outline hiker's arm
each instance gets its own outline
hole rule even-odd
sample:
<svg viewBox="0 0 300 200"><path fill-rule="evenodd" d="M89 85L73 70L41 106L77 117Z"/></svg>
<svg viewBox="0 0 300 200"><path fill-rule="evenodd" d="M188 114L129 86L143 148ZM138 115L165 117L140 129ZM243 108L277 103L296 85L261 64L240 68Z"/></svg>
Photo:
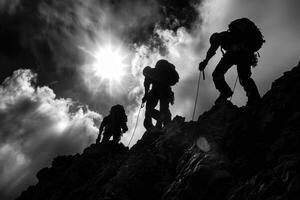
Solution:
<svg viewBox="0 0 300 200"><path fill-rule="evenodd" d="M207 52L205 60L207 62L215 55L217 50L219 47L220 46L216 44L212 44Z"/></svg>
<svg viewBox="0 0 300 200"><path fill-rule="evenodd" d="M128 128L126 122L125 122L121 124L122 132L124 133L128 131Z"/></svg>
<svg viewBox="0 0 300 200"><path fill-rule="evenodd" d="M144 96L142 100L143 103L147 101L147 98L150 87L151 82L149 78L147 77L145 77L144 82L144 86L145 92Z"/></svg>
<svg viewBox="0 0 300 200"><path fill-rule="evenodd" d="M199 66L199 70L202 71L204 70L209 61L216 53L216 52L220 45L218 41L212 37L214 37L213 35L210 40L210 45L211 43L210 47L207 52L205 59L201 62L200 62Z"/></svg>

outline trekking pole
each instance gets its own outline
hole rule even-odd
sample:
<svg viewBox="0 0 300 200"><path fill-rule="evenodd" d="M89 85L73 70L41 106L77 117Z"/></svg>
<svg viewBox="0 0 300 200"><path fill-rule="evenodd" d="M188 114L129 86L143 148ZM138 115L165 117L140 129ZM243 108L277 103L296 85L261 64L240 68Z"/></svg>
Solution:
<svg viewBox="0 0 300 200"><path fill-rule="evenodd" d="M193 113L192 118L193 121L194 119L194 117L196 109L198 99L199 89L201 76L201 72L200 70L199 74L197 89L196 96L195 100ZM205 80L205 76L204 69L202 72L203 76L203 80Z"/></svg>
<svg viewBox="0 0 300 200"><path fill-rule="evenodd" d="M139 118L140 113L142 108L144 107L144 103L142 103L139 109L138 113L137 118L134 129L133 130L131 137L127 146L129 146L132 140L136 130Z"/></svg>
<svg viewBox="0 0 300 200"><path fill-rule="evenodd" d="M239 78L239 76L237 75L234 86L233 91L233 93L230 99L231 102L232 100L232 98L234 94L237 83L237 81Z"/></svg>

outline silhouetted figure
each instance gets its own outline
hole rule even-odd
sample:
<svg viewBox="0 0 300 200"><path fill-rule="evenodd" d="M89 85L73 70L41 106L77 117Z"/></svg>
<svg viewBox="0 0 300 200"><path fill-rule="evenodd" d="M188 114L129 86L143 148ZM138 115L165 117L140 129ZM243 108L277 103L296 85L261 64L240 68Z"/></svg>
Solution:
<svg viewBox="0 0 300 200"><path fill-rule="evenodd" d="M157 122L155 127L161 128L163 124L164 126L171 121L171 113L169 109L169 102L173 105L174 101L174 94L171 89L171 86L176 84L179 80L179 76L176 70L174 65L163 59L157 62L154 69L148 66L144 68L143 73L145 77L144 82L145 94L142 100L143 103L147 102L146 107L144 125L145 128L148 129L153 126L152 119L153 117ZM155 109L158 103L160 101L160 109L159 111Z"/></svg>
<svg viewBox="0 0 300 200"><path fill-rule="evenodd" d="M239 78L240 83L243 87L246 92L248 99L247 105L250 105L260 99L260 95L258 91L257 87L254 81L251 77L251 66L257 66L257 55L256 53L261 47L264 42L263 37L260 31L253 22L246 18L242 18L233 21L229 25L229 29L226 31L218 33L214 33L210 38L210 42L211 46L207 52L206 58L199 64L199 70L203 71L205 68L208 62L215 54L217 49L221 47L222 52L223 56L212 74L214 83L216 88L220 93L220 95L216 101L216 103L223 101L232 96L233 92L225 81L224 75L228 70L228 69L234 65L237 65L237 70Z"/></svg>
<svg viewBox="0 0 300 200"><path fill-rule="evenodd" d="M120 140L122 133L123 133L127 132L128 128L126 122L127 124L127 117L125 113L124 107L121 105L116 105L111 107L110 114L104 118L100 126L99 130L99 134L96 140L96 143L100 143L101 135L104 129L103 137L101 143L105 143L109 141L112 135L113 137L113 142L117 144Z"/></svg>

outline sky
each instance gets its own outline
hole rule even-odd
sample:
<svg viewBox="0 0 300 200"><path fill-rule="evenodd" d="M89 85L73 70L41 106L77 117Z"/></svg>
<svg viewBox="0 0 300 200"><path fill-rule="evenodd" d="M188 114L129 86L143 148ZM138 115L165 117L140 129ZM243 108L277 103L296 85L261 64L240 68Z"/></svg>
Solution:
<svg viewBox="0 0 300 200"><path fill-rule="evenodd" d="M138 116L138 112L143 94L143 80L142 71L145 66L153 66L158 59L165 58L175 65L181 79L173 88L175 95L175 104L170 108L173 116L180 115L186 117L187 121L191 120L193 111L198 79L198 64L204 57L209 45L208 39L212 33L226 30L230 21L243 17L247 17L256 23L263 33L266 42L261 49L258 64L251 72L262 96L270 89L273 81L299 62L300 43L298 38L300 34L299 15L300 2L296 0L191 0L187 1L173 0L52 0L0 0L0 180L0 200L14 199L23 190L37 181L35 175L41 168L50 166L53 158L60 155L81 153L84 148L95 142L101 121L108 113L111 106L115 104L124 104L128 118L129 131L120 140L127 146ZM219 51L206 68L206 81L201 79L195 119L202 113L212 107L218 94L213 84L211 74L222 55ZM237 106L244 106L246 102L245 92L238 83L232 101ZM130 147L139 139L145 131L142 124L145 109L141 109L138 125ZM225 76L227 81L232 88L236 77L236 68L232 67ZM109 69L104 67L111 64Z"/></svg>

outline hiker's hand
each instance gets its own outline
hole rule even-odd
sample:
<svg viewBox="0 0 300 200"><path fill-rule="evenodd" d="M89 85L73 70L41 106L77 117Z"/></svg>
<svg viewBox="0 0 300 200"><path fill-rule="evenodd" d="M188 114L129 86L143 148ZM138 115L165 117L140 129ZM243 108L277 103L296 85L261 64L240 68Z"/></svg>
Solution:
<svg viewBox="0 0 300 200"><path fill-rule="evenodd" d="M142 103L145 103L147 100L147 95L144 95L143 99L142 97Z"/></svg>
<svg viewBox="0 0 300 200"><path fill-rule="evenodd" d="M204 70L208 62L206 61L208 60L203 60L203 61L199 63L199 70L202 71Z"/></svg>
<svg viewBox="0 0 300 200"><path fill-rule="evenodd" d="M122 132L125 133L128 131L128 127L127 126L123 128L122 127Z"/></svg>

